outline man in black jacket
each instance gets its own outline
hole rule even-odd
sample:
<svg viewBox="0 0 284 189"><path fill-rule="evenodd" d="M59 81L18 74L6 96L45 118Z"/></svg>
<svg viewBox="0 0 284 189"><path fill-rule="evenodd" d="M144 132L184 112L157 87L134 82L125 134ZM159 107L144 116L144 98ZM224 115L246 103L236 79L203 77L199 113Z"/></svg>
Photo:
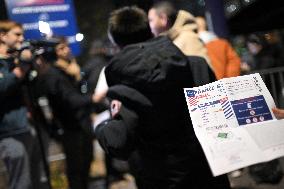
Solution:
<svg viewBox="0 0 284 189"><path fill-rule="evenodd" d="M0 102L1 106L0 111L0 158L3 160L7 170L9 178L8 187L12 189L21 188L25 189L34 187L32 181L38 181L37 177L32 180L30 175L38 176L40 174L31 172L30 160L33 148L33 144L35 144L34 138L31 134L31 129L29 125L27 117L28 113L27 108L25 107L23 91L24 80L30 66L24 63L17 57L12 55L8 50L19 48L24 40L23 35L23 29L21 25L12 21L7 20L5 21L0 21ZM31 55L31 51L25 50L19 55L23 59L30 59ZM39 162L33 162L37 164Z"/></svg>
<svg viewBox="0 0 284 189"><path fill-rule="evenodd" d="M202 189L208 188L223 189L229 188L228 179L224 176L214 178L211 173L205 157L194 133L189 117L182 88L194 86L189 59L166 37L159 37L151 39L152 35L147 20L147 16L143 10L133 7L126 7L113 12L109 20L109 33L115 43L123 48L112 60L105 70L106 80L110 87L107 96L113 100L111 107L113 119L100 124L95 131L96 136L106 152L116 157L129 160L130 167L134 175L139 189L183 189L187 188Z"/></svg>
<svg viewBox="0 0 284 189"><path fill-rule="evenodd" d="M48 99L53 115L53 121L65 131L59 139L63 146L63 149L66 155L67 173L70 189L87 189L89 172L91 162L93 153L92 139L92 125L90 117L90 112L88 109L95 105L96 99L93 95L82 95L76 83L77 82L75 78L76 74L70 74L73 73L78 73L75 71L71 72L68 68L69 64L67 61L70 50L66 42L62 41L54 47L54 51L48 51L37 58L36 63L39 75L37 85L40 87L39 96L44 96ZM61 51L66 51L64 54L68 57L61 57ZM61 58L61 63L58 62L59 55Z"/></svg>

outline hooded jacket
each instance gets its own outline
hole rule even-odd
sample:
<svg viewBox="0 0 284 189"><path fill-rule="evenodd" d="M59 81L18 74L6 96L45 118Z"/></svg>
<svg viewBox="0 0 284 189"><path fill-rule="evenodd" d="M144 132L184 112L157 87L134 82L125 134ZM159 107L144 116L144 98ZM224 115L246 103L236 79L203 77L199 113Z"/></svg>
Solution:
<svg viewBox="0 0 284 189"><path fill-rule="evenodd" d="M165 189L170 188L183 188L190 185L187 182L191 182L195 180L194 178L189 179L189 177L201 177L205 179L211 174L200 146L194 134L189 116L183 91L183 87L193 87L193 80L188 58L166 37L159 37L146 42L127 46L116 56L112 60L105 70L106 79L110 87L107 96L111 99L115 99L122 102L122 107L119 113L116 117L101 124L96 128L95 133L98 140L107 153L120 158L129 159L130 165L137 182L138 188L161 188ZM192 165L198 163L198 168ZM194 183L190 184L194 187Z"/></svg>
<svg viewBox="0 0 284 189"><path fill-rule="evenodd" d="M193 15L192 16L189 12L182 10L181 9L178 13L176 20L173 26L165 33L173 42L185 55L190 56L200 56L204 58L205 58L211 68L211 62L208 56L206 48L203 43L200 39L197 33L197 24L195 23L195 19Z"/></svg>
<svg viewBox="0 0 284 189"><path fill-rule="evenodd" d="M53 113L56 121L60 123L60 124L64 129L73 130L75 131L81 129L86 130L86 132L90 132L90 129L89 108L93 105L91 95L82 95L70 79L70 75L69 75L63 70L56 66L50 66L45 73L40 76L37 85L39 86L38 90L40 90L41 95L47 97L49 101Z"/></svg>

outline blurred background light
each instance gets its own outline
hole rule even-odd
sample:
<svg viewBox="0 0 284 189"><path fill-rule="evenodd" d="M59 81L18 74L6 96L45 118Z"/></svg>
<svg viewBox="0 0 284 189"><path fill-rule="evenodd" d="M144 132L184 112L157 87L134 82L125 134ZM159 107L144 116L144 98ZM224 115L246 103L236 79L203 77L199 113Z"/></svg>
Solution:
<svg viewBox="0 0 284 189"><path fill-rule="evenodd" d="M76 41L80 42L81 41L84 39L84 35L81 33L77 33L76 36Z"/></svg>

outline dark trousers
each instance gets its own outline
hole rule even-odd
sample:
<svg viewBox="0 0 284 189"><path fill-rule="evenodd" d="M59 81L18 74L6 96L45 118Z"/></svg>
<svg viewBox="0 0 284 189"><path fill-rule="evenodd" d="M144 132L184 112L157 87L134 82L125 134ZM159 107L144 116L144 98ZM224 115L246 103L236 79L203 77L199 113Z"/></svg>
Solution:
<svg viewBox="0 0 284 189"><path fill-rule="evenodd" d="M41 159L40 148L37 140L36 135L32 135L31 132L26 132L24 133L18 134L1 140L0 155L6 166L9 177L9 188L32 188L36 189L40 187L40 179L41 171L40 167Z"/></svg>
<svg viewBox="0 0 284 189"><path fill-rule="evenodd" d="M8 137L10 138L1 139L0 142L0 157L2 161L3 161L7 171L8 175L8 188L11 189L31 189L32 187L30 173L30 169L29 164L28 155L25 148L23 144L12 137Z"/></svg>
<svg viewBox="0 0 284 189"><path fill-rule="evenodd" d="M93 154L93 145L91 137L87 135L81 130L68 130L66 129L61 139L63 147L66 157L67 173L70 189L87 189L88 185L88 182L90 166L92 160Z"/></svg>
<svg viewBox="0 0 284 189"><path fill-rule="evenodd" d="M41 187L40 178L42 174L43 161L42 160L42 155L40 151L40 147L38 139L36 133L32 134L31 132L27 132L29 133L20 134L12 137L23 144L25 148L28 155L29 161L30 174L32 179L32 188L36 189Z"/></svg>

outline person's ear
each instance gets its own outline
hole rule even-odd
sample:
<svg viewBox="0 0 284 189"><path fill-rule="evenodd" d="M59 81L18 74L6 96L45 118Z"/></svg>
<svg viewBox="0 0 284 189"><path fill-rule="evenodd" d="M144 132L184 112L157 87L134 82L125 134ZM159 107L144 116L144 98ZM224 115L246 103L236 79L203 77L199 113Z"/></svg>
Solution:
<svg viewBox="0 0 284 189"><path fill-rule="evenodd" d="M168 27L169 21L167 15L164 13L162 13L158 16L160 16L162 25L166 27L167 25Z"/></svg>

